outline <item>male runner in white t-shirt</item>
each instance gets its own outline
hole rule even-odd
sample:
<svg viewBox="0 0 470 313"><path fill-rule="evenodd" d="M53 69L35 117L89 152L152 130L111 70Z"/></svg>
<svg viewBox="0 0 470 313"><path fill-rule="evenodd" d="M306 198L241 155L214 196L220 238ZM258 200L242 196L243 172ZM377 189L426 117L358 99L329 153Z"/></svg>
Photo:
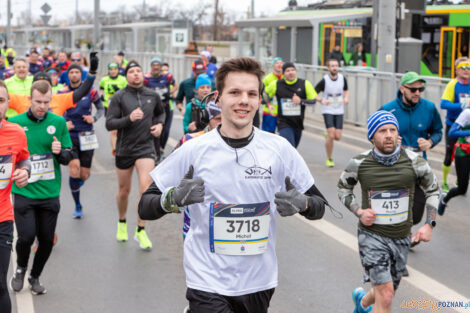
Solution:
<svg viewBox="0 0 470 313"><path fill-rule="evenodd" d="M142 219L156 219L170 212L179 213L188 205L191 217L191 226L184 242L184 266L186 274L187 292L191 313L265 313L278 282L278 269L275 251L277 215L288 216L299 213L309 219L322 219L326 201L315 186L313 178L304 160L284 138L253 127L253 116L260 106L263 73L259 62L250 58L236 58L225 62L216 73L217 100L222 112L222 126L186 143L174 152L151 172L153 183L142 196L139 205L139 214Z"/></svg>

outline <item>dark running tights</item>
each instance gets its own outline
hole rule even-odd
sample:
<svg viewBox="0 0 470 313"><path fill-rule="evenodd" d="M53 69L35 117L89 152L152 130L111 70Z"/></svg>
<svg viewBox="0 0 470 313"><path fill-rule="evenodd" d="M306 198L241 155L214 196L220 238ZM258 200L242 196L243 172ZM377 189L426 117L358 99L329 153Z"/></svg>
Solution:
<svg viewBox="0 0 470 313"><path fill-rule="evenodd" d="M455 156L455 167L457 175L458 186L451 189L443 200L447 203L452 198L459 195L464 195L467 191L469 182L470 170L470 154L465 156Z"/></svg>
<svg viewBox="0 0 470 313"><path fill-rule="evenodd" d="M7 283L7 274L10 261L11 250L3 246L0 246L0 313L11 313L11 303L8 290Z"/></svg>
<svg viewBox="0 0 470 313"><path fill-rule="evenodd" d="M38 240L38 248L35 254L33 264L31 271L31 276L35 278L39 277L52 251L53 246L53 242L57 219L60 206L59 202L59 198L44 199L44 200L29 199L16 194L14 204L15 221L18 234L18 239L16 245L17 261L17 265L24 268L27 268L30 252L36 236Z"/></svg>

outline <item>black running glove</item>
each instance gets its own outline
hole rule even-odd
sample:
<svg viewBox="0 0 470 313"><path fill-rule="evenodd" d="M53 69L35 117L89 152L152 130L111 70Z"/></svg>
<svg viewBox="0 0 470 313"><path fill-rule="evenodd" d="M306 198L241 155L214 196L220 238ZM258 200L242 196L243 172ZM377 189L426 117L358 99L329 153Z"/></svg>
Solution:
<svg viewBox="0 0 470 313"><path fill-rule="evenodd" d="M92 75L96 75L99 63L99 59L97 55L97 52L91 52L90 55L90 68L89 73Z"/></svg>

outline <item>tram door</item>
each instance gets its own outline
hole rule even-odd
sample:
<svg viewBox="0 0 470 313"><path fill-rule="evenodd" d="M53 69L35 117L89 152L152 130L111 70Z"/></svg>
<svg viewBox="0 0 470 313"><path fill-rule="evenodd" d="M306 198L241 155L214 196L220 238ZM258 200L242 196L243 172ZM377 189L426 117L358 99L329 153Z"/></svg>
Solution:
<svg viewBox="0 0 470 313"><path fill-rule="evenodd" d="M323 38L321 58L321 65L324 66L326 62L328 55L331 51L331 47L333 32L333 25L329 24L330 25L326 24L323 27Z"/></svg>
<svg viewBox="0 0 470 313"><path fill-rule="evenodd" d="M470 27L441 27L441 37L439 51L439 77L448 77L455 78L455 60L460 57L465 56L470 57L469 47L470 41Z"/></svg>
<svg viewBox="0 0 470 313"><path fill-rule="evenodd" d="M335 46L338 45L341 47L341 52L343 52L343 29L335 27L331 24L325 24L323 27L323 39L322 50L321 57L322 55L321 64L323 67L326 63L329 53L333 51Z"/></svg>

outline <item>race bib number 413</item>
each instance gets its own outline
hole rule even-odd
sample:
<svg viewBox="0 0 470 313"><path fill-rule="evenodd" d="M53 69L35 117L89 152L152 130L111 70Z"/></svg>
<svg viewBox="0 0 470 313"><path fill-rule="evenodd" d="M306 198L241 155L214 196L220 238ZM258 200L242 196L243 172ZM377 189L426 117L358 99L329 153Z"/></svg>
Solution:
<svg viewBox="0 0 470 313"><path fill-rule="evenodd" d="M210 246L211 252L220 254L233 255L251 255L262 254L267 250L270 224L270 202L262 202L264 203L244 204L237 205L233 204L212 203L210 209Z"/></svg>
<svg viewBox="0 0 470 313"><path fill-rule="evenodd" d="M400 190L369 191L371 209L377 213L374 224L385 225L397 224L405 221L408 219L409 203L409 189L404 189Z"/></svg>

